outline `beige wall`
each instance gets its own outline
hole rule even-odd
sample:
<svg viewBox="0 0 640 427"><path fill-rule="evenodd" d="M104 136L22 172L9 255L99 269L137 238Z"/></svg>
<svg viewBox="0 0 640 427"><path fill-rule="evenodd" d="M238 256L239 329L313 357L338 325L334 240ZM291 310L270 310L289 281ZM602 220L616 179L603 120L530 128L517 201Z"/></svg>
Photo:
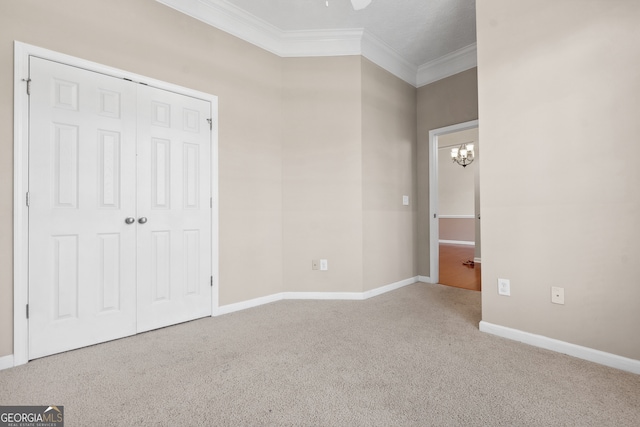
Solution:
<svg viewBox="0 0 640 427"><path fill-rule="evenodd" d="M482 145L482 166L480 172L483 249L482 282L482 314L485 321L640 360L639 308L640 290L636 257L640 252L640 190L640 175L635 154L640 130L640 81L638 77L640 60L640 1L577 0L522 2L491 0L477 3L480 134ZM550 303L550 286L565 287L565 306ZM496 291L497 277L511 279L511 297L499 296ZM513 153L526 151L526 155L514 160Z"/></svg>
<svg viewBox="0 0 640 427"><path fill-rule="evenodd" d="M416 154L417 150L416 127L416 89L367 60L362 58L362 170L363 184L362 207L363 223L364 291L417 276L417 223ZM403 194L409 196L409 207L402 204Z"/></svg>
<svg viewBox="0 0 640 427"><path fill-rule="evenodd" d="M283 166L284 254L284 290L289 291L335 292L339 291L362 292L362 171L361 152L362 148L361 117L361 75L360 56L329 58L292 58L284 60L283 76L284 86ZM328 271L311 270L312 259L328 259Z"/></svg>
<svg viewBox="0 0 640 427"><path fill-rule="evenodd" d="M415 207L416 89L360 56L327 58L293 58L284 60L283 79L284 121L283 136L284 290L296 292L362 292L415 276ZM329 271L311 270L312 259L328 259ZM408 195L412 203L408 207L402 205L402 195Z"/></svg>
<svg viewBox="0 0 640 427"><path fill-rule="evenodd" d="M415 96L416 90L359 56L330 58L280 58L151 0L60 0L53 2L25 0L0 4L0 162L0 357L12 353L13 310L12 247L13 44L16 40L219 96L220 304L224 305L285 291L358 292L415 276ZM329 272L311 271L311 259L328 258ZM412 207L401 207L401 195L410 195ZM383 165L381 156L395 156ZM376 123L376 133L364 128ZM363 284L365 271L372 283Z"/></svg>
<svg viewBox="0 0 640 427"><path fill-rule="evenodd" d="M474 218L439 218L438 224L439 230L439 240L449 240L460 241L475 242L476 228Z"/></svg>
<svg viewBox="0 0 640 427"><path fill-rule="evenodd" d="M282 291L282 102L281 97L282 59L172 10L152 0L21 0L0 2L0 153L0 335L0 356L12 353L13 313L12 246L13 41L17 40L209 93L219 96L220 218L220 304L227 304Z"/></svg>
<svg viewBox="0 0 640 427"><path fill-rule="evenodd" d="M422 87L418 89L417 109L418 123L417 171L418 199L418 273L422 276L430 276L429 194L429 131L435 129L455 124L478 119L477 69L474 68Z"/></svg>

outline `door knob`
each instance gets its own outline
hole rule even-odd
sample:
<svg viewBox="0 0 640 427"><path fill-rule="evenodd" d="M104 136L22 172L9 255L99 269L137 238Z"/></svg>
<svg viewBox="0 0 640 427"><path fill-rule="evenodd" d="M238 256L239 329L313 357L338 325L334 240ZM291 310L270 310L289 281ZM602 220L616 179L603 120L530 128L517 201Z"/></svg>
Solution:
<svg viewBox="0 0 640 427"><path fill-rule="evenodd" d="M128 217L125 219L125 223L130 225L131 224L135 222L135 218L131 217Z"/></svg>
<svg viewBox="0 0 640 427"><path fill-rule="evenodd" d="M145 217L140 217L138 220L139 223L141 224L145 224L147 222L147 218Z"/></svg>

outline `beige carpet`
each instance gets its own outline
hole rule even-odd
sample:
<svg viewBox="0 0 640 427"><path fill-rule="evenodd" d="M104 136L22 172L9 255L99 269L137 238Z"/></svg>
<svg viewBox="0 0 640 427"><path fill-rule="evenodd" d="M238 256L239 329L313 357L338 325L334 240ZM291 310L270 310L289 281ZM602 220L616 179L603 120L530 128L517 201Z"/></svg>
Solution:
<svg viewBox="0 0 640 427"><path fill-rule="evenodd" d="M272 425L313 426L441 426L445 425L536 426L640 426L640 376L510 341L479 332L480 292L419 283L364 301L283 301L215 318L208 318L34 361L16 368L0 371L0 405L64 405L66 426L249 426Z"/></svg>

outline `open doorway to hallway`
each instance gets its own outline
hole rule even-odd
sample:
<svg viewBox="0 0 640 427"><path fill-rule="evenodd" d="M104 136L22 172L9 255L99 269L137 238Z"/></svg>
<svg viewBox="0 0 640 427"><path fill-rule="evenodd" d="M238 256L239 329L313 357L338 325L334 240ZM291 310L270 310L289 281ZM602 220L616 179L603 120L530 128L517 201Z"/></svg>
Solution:
<svg viewBox="0 0 640 427"><path fill-rule="evenodd" d="M430 131L430 162L431 172L430 176L431 232L431 253L432 277L438 283L451 286L481 291L481 260L480 241L479 188L478 176L479 164L478 123L474 121ZM463 166L453 161L451 151L461 147L465 144L473 144L475 156L473 161Z"/></svg>
<svg viewBox="0 0 640 427"><path fill-rule="evenodd" d="M450 286L479 291L481 290L481 263L474 262L474 247L472 246L447 243L439 243L439 260L440 278L439 283Z"/></svg>

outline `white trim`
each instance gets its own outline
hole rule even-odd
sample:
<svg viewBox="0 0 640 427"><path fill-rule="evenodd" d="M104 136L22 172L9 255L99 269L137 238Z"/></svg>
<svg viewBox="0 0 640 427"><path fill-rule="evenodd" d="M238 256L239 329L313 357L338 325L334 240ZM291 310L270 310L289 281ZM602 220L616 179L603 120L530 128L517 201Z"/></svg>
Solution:
<svg viewBox="0 0 640 427"><path fill-rule="evenodd" d="M418 276L418 280L419 282L430 283L437 283L433 281L432 281L430 277L426 276Z"/></svg>
<svg viewBox="0 0 640 427"><path fill-rule="evenodd" d="M449 240L439 239L438 242L442 244L452 244L470 246L475 246L475 242L473 241L465 241L453 240Z"/></svg>
<svg viewBox="0 0 640 427"><path fill-rule="evenodd" d="M363 292L363 299L366 299L380 295L418 282L418 275L410 278L406 279L384 286L380 287L367 291Z"/></svg>
<svg viewBox="0 0 640 427"><path fill-rule="evenodd" d="M283 293L279 293L248 300L247 300L236 303L219 306L216 311L215 316L227 314L247 309L256 307L274 302L279 301L283 299Z"/></svg>
<svg viewBox="0 0 640 427"><path fill-rule="evenodd" d="M362 28L313 30L307 31L284 31L236 6L224 0L156 0L157 2L230 34L280 57L318 57L356 55L362 55L385 70L415 87L421 86L477 66L476 44L469 45L419 67L404 58L396 51Z"/></svg>
<svg viewBox="0 0 640 427"><path fill-rule="evenodd" d="M569 355L578 358L611 367L630 372L636 374L640 374L640 360L636 360L590 348L581 346L540 335L530 333L498 325L483 321L479 323L480 331L545 349Z"/></svg>
<svg viewBox="0 0 640 427"><path fill-rule="evenodd" d="M221 315L256 307L262 305L282 300L364 300L419 282L419 275L387 285L363 292L283 292L240 302L226 305L219 307L215 315Z"/></svg>
<svg viewBox="0 0 640 427"><path fill-rule="evenodd" d="M475 257L474 258L474 263L481 263L481 258Z"/></svg>
<svg viewBox="0 0 640 427"><path fill-rule="evenodd" d="M363 29L345 29L343 30L319 30L297 31L285 31L281 32L280 37L281 45L279 51L274 53L281 57L315 57L338 56L359 55L361 52L361 42L363 35Z"/></svg>
<svg viewBox="0 0 640 427"><path fill-rule="evenodd" d="M211 171L211 196L212 200L211 213L211 264L212 274L211 315L214 316L219 304L219 235L219 138L219 108L217 96L212 96L210 100L212 112L211 153L210 163Z"/></svg>
<svg viewBox="0 0 640 427"><path fill-rule="evenodd" d="M219 222L218 159L218 100L217 96L151 78L20 42L15 41L14 46L14 239L13 243L14 265L14 362L15 366L28 363L28 322L25 311L28 300L28 211L24 200L28 186L28 129L29 125L28 100L23 79L28 79L29 57L33 56L54 61L119 78L125 78L161 89L204 100L210 102L214 129L211 134L211 168L215 173L211 173L211 196L213 200L211 232L212 236L212 273L213 277L212 298L212 315L217 311L219 284L219 262L218 258Z"/></svg>
<svg viewBox="0 0 640 427"><path fill-rule="evenodd" d="M479 120L470 121L435 129L429 131L429 226L430 268L430 278L433 279L433 283L437 283L439 279L439 252L438 248L439 242L438 200L438 137L443 135L479 127Z"/></svg>
<svg viewBox="0 0 640 427"><path fill-rule="evenodd" d="M467 70L477 66L477 43L471 44L418 67L417 78L416 78L418 88L444 78Z"/></svg>
<svg viewBox="0 0 640 427"><path fill-rule="evenodd" d="M275 54L279 54L281 47L280 37L282 32L274 26L252 15L230 3L211 0L155 0L173 9L212 26Z"/></svg>
<svg viewBox="0 0 640 427"><path fill-rule="evenodd" d="M13 336L14 340L13 351L13 359L14 367L28 362L28 320L26 316L26 307L28 300L28 212L24 198L28 189L28 120L29 116L28 101L24 79L29 79L29 46L15 41L14 46L14 200L13 204L14 216L13 253L13 289L14 303Z"/></svg>
<svg viewBox="0 0 640 427"><path fill-rule="evenodd" d="M439 215L438 217L441 219L475 219L475 215Z"/></svg>
<svg viewBox="0 0 640 427"><path fill-rule="evenodd" d="M0 357L0 370L8 369L14 367L14 357L12 354L10 355Z"/></svg>
<svg viewBox="0 0 640 427"><path fill-rule="evenodd" d="M406 60L394 50L378 38L368 32L364 32L362 38L361 51L361 55L368 59L375 64L415 87L417 82L416 78L418 67L412 63Z"/></svg>
<svg viewBox="0 0 640 427"><path fill-rule="evenodd" d="M356 292L283 292L283 299L288 300L364 300L364 293Z"/></svg>

